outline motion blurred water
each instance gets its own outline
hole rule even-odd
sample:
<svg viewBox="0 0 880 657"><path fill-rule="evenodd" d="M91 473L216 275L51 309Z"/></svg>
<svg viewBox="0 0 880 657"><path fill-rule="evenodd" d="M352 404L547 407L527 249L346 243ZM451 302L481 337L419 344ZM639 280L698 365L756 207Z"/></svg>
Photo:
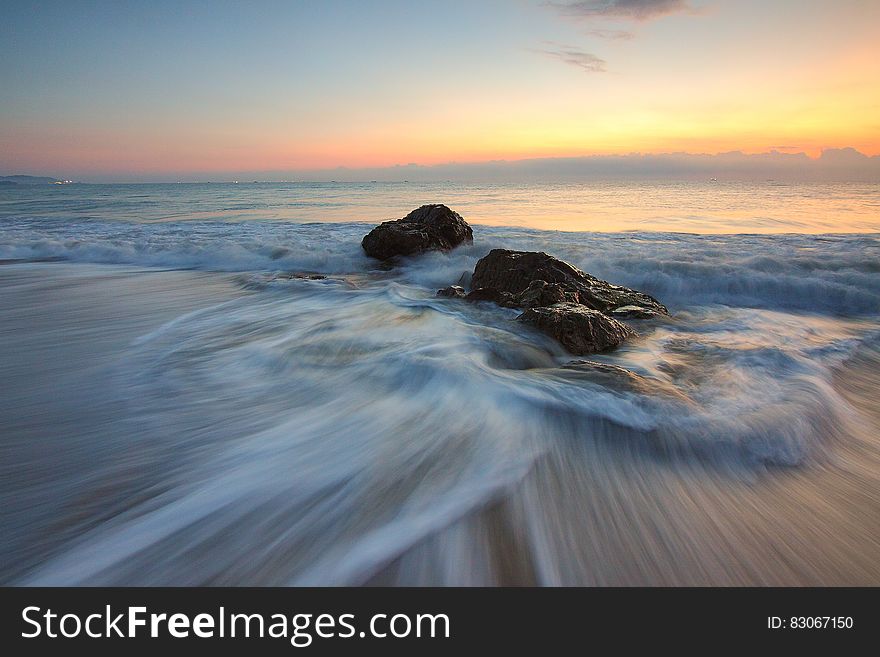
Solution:
<svg viewBox="0 0 880 657"><path fill-rule="evenodd" d="M0 582L23 584L880 584L880 419L876 405L880 378L880 237L876 186L605 185L468 188L452 185L258 185L66 186L0 192L0 372ZM517 311L434 297L436 288L467 280L478 258L496 246L548 251L597 276L648 292L670 307L670 320L633 323L640 336L619 349L590 359L607 367L577 365L554 343L513 321ZM358 244L370 221L397 215L430 200L447 202L475 224L475 243L448 253L425 254L389 271L364 256ZM289 271L328 274L322 281L290 278ZM621 233L606 232L617 206ZM661 232L675 224L703 234Z"/></svg>

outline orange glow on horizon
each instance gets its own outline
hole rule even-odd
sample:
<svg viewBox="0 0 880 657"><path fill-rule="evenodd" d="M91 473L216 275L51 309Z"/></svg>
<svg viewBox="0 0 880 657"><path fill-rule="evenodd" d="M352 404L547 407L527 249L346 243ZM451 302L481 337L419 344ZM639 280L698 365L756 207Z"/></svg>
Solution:
<svg viewBox="0 0 880 657"><path fill-rule="evenodd" d="M740 119L717 129L724 137L714 135L715 126L697 126L666 120L662 134L656 123L619 121L616 125L584 128L576 122L518 126L499 126L493 133L464 131L458 136L452 128L442 133L427 130L419 136L391 142L383 135L350 137L342 141L302 139L269 143L259 135L244 135L239 139L220 142L211 135L188 139L158 135L96 137L71 140L60 134L29 135L2 143L3 150L20 160L22 169L27 169L31 158L35 167L40 163L36 155L51 149L58 169L101 172L122 169L135 172L189 171L210 172L241 171L298 171L395 167L413 163L424 166L454 163L460 164L540 158L568 158L640 154L647 155L679 153L716 154L737 151L747 154L762 154L775 150L790 154L803 153L816 159L824 149L851 147L868 156L880 155L880 137L875 134L858 134L842 122L819 122L808 117L788 130L768 136ZM812 127L810 136L805 139L800 127Z"/></svg>
<svg viewBox="0 0 880 657"><path fill-rule="evenodd" d="M25 113L23 119L0 121L0 168L68 176L110 173L297 171L394 167L411 163L422 165L605 155L681 153L714 154L736 151L752 154L780 151L818 157L824 149L851 147L870 157L880 153L880 29L855 14L847 20L867 30L859 40L843 40L825 51L807 46L809 37L792 31L781 46L765 35L760 47L731 38L724 50L706 52L712 62L693 61L691 52L678 53L679 60L657 61L676 49L679 39L664 38L653 45L642 36L630 43L602 44L610 53L608 72L593 75L520 48L517 62L493 70L495 78L469 77L458 68L412 94L407 80L378 80L384 86L349 89L357 80L346 82L345 93L299 98L308 88L285 94L282 85L259 87L260 98L232 96L224 102L208 102L200 97L184 107L142 104L70 114L61 121L40 121ZM813 38L826 28L815 19ZM754 24L745 32L754 38Z"/></svg>

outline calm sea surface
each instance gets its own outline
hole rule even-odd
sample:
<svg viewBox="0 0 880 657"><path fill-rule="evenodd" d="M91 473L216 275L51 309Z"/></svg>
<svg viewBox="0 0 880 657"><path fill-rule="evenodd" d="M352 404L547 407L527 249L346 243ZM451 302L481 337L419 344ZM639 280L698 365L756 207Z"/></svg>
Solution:
<svg viewBox="0 0 880 657"><path fill-rule="evenodd" d="M880 230L880 184L704 183L611 183L507 185L465 185L450 183L277 183L205 184L82 185L0 188L0 220L12 218L46 218L73 221L84 219L143 222L196 220L209 221L279 220L301 222L375 221L399 217L423 203L442 202L459 211L470 223L571 231L676 231L706 233L781 233L874 232Z"/></svg>

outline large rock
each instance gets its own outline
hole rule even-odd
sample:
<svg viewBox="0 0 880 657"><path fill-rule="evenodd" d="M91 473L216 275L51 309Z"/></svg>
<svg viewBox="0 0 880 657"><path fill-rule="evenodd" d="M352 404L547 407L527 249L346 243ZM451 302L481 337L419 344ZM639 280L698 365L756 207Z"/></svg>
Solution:
<svg viewBox="0 0 880 657"><path fill-rule="evenodd" d="M512 296L519 307L532 307L546 305L543 300L559 300L560 292L565 301L580 304L588 308L607 313L621 307L632 306L663 314L668 314L666 307L652 297L642 292L609 283L585 273L568 263L542 252L527 252L502 249L494 249L477 263L471 281L472 289L484 288L497 291L498 297L505 293Z"/></svg>
<svg viewBox="0 0 880 657"><path fill-rule="evenodd" d="M564 286L557 283L549 283L543 280L533 280L526 289L513 297L516 307L525 308L530 308L548 306L564 302L572 302L577 303L577 294L566 290Z"/></svg>
<svg viewBox="0 0 880 657"><path fill-rule="evenodd" d="M490 287L480 287L474 289L464 297L469 301L490 301L504 307L521 309L552 305L561 302L576 302L576 297L566 292L564 288L558 284L535 280L524 290L516 295Z"/></svg>
<svg viewBox="0 0 880 657"><path fill-rule="evenodd" d="M546 307L530 308L520 315L517 319L538 329L557 340L570 352L577 355L584 355L599 352L616 347L633 333L626 325L596 310L591 309L581 304L565 302Z"/></svg>
<svg viewBox="0 0 880 657"><path fill-rule="evenodd" d="M471 242L473 238L472 229L459 214L442 204L421 206L402 219L384 222L369 232L362 240L362 247L369 256L382 260L388 260L397 256L408 256L431 250L449 250L465 242Z"/></svg>

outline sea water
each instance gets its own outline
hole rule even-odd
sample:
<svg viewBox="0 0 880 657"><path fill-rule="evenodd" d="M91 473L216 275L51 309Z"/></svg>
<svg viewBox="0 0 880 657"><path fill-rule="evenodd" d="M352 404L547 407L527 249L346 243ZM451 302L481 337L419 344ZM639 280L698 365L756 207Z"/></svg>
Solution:
<svg viewBox="0 0 880 657"><path fill-rule="evenodd" d="M877 400L880 378L880 189L875 185L805 185L713 183L620 183L470 186L455 184L255 183L20 187L0 189L0 366L2 443L0 581L19 584L400 584L879 583L880 513ZM494 247L547 251L600 278L645 291L669 306L670 319L632 324L639 335L618 349L589 358L610 368L577 366L557 343L516 322L517 310L435 297L437 288L467 283L477 260ZM446 202L474 225L474 244L408 259L389 269L363 255L359 241L372 225L429 202ZM290 273L317 273L327 277L309 281Z"/></svg>

